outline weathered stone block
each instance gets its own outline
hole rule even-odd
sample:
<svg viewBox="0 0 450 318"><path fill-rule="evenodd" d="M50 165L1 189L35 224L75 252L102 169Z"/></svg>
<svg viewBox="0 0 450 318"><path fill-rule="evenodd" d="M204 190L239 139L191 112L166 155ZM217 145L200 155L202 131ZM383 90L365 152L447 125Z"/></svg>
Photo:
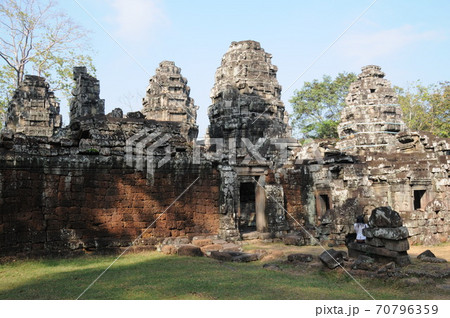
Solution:
<svg viewBox="0 0 450 318"><path fill-rule="evenodd" d="M376 269L376 265L374 264L375 260L372 258L368 256L363 255L359 255L358 257L352 265L351 268L355 270L372 270Z"/></svg>
<svg viewBox="0 0 450 318"><path fill-rule="evenodd" d="M283 238L283 243L287 245L293 245L300 246L305 245L305 241L303 237L302 236L294 235L288 235L284 237Z"/></svg>
<svg viewBox="0 0 450 318"><path fill-rule="evenodd" d="M400 252L409 250L409 244L408 239L397 240L384 240L386 239L383 240L385 248L389 249L390 250Z"/></svg>
<svg viewBox="0 0 450 318"><path fill-rule="evenodd" d="M287 258L289 262L311 262L313 259L313 255L309 254L297 253L296 254L292 254L288 255L288 258Z"/></svg>
<svg viewBox="0 0 450 318"><path fill-rule="evenodd" d="M409 235L408 229L405 227L400 227L396 228L367 228L363 230L363 234L368 238L378 238L392 240L397 240L406 239Z"/></svg>
<svg viewBox="0 0 450 318"><path fill-rule="evenodd" d="M319 258L323 264L327 266L328 268L333 269L343 264L344 261L342 253L333 249L329 249L329 250L323 252L319 257Z"/></svg>
<svg viewBox="0 0 450 318"><path fill-rule="evenodd" d="M384 241L382 239L373 237L371 238L366 238L366 244L377 247L383 247L384 245Z"/></svg>
<svg viewBox="0 0 450 318"><path fill-rule="evenodd" d="M178 249L177 254L180 256L192 256L199 257L203 256L203 253L199 247L192 245L181 245Z"/></svg>
<svg viewBox="0 0 450 318"><path fill-rule="evenodd" d="M369 227L374 228L396 228L402 226L402 220L398 212L394 211L391 207L378 207L373 210L371 215L369 219Z"/></svg>

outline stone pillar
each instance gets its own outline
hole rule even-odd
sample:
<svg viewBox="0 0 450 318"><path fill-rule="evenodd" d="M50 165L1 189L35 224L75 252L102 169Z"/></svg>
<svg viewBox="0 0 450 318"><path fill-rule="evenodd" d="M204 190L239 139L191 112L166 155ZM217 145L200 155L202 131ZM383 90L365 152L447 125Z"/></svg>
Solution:
<svg viewBox="0 0 450 318"><path fill-rule="evenodd" d="M220 166L219 168L222 182L220 188L220 204L219 208L221 215L219 233L220 238L235 239L239 238L239 233L236 220L237 216L237 204L240 204L237 200L238 197L239 185L236 171L230 166Z"/></svg>
<svg viewBox="0 0 450 318"><path fill-rule="evenodd" d="M266 195L264 187L265 183L265 175L263 175L258 177L258 182L256 186L256 195L255 199L256 215L256 230L259 232L268 232L268 222L266 212Z"/></svg>
<svg viewBox="0 0 450 318"><path fill-rule="evenodd" d="M59 113L60 109L59 105L53 92L49 90L49 85L44 78L37 76L25 75L25 79L19 86L15 92L11 101L8 106L6 122L6 128L15 133L22 133L28 136L50 137L62 126L62 118Z"/></svg>
<svg viewBox="0 0 450 318"><path fill-rule="evenodd" d="M70 119L71 123L75 120L79 118L88 116L105 115L105 101L100 98L100 83L96 78L88 74L86 67L73 67L73 78L76 82L76 86L72 91L73 98L70 101Z"/></svg>

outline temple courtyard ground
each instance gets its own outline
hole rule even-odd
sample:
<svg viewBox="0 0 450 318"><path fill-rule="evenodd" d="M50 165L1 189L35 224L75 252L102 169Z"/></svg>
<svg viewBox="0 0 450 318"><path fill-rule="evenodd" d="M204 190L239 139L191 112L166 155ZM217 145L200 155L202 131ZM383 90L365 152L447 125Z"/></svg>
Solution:
<svg viewBox="0 0 450 318"><path fill-rule="evenodd" d="M128 253L123 256L85 293L81 299L371 299L342 268L332 270L327 269L316 259L309 263L291 263L286 261L287 255L294 253L307 253L317 256L324 250L319 246L287 246L280 243L267 243L252 241L243 246L244 251L255 251L265 255L261 260L248 263L222 262L206 257L184 257L164 254L157 252ZM80 257L64 259L17 260L5 258L0 266L0 299L76 299L112 262L117 256L88 255ZM371 272L351 269L351 260L346 262L345 269L376 299L450 299L450 263L438 264L422 262L415 257L429 248L437 257L450 261L450 244L446 243L438 246L412 246L409 252L413 264L386 275L381 275ZM338 247L340 251L346 247Z"/></svg>

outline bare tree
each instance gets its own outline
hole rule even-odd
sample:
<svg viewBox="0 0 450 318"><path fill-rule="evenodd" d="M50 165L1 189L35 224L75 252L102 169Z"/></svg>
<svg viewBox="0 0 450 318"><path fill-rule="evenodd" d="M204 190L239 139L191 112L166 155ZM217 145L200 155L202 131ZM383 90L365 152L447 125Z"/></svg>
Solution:
<svg viewBox="0 0 450 318"><path fill-rule="evenodd" d="M52 0L0 0L0 57L6 63L2 68L2 77L6 74L8 69L13 71L14 76L13 80L15 88L23 81L24 75L31 68L35 74L49 78L56 87L52 86L54 90L67 88L67 82L61 77L65 76L70 78L70 71L72 64L83 62L90 65L91 59L88 55L76 54L80 52L85 52L87 47L86 38L86 31L78 25L69 17L56 9L56 3Z"/></svg>

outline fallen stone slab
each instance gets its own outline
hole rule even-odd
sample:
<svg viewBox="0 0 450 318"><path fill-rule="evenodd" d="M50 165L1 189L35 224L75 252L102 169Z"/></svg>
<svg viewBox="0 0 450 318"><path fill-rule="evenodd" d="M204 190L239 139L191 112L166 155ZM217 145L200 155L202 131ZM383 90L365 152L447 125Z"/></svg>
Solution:
<svg viewBox="0 0 450 318"><path fill-rule="evenodd" d="M206 245L201 247L202 252L205 253L215 251L219 251L223 249L222 245L216 244L212 244L210 245Z"/></svg>
<svg viewBox="0 0 450 318"><path fill-rule="evenodd" d="M369 228L363 229L363 234L368 238L378 238L392 240L400 240L408 238L409 234L408 229L405 227L400 227L396 228Z"/></svg>
<svg viewBox="0 0 450 318"><path fill-rule="evenodd" d="M258 254L254 254L238 252L231 252L233 251L225 252L213 251L210 253L210 257L220 261L235 262L248 262L255 261L259 260L259 256Z"/></svg>
<svg viewBox="0 0 450 318"><path fill-rule="evenodd" d="M368 256L364 255L359 255L358 257L352 265L351 268L355 270L362 270L371 271L377 269L377 267L375 264L375 260L372 258Z"/></svg>
<svg viewBox="0 0 450 318"><path fill-rule="evenodd" d="M434 253L433 253L428 249L417 256L417 259L422 259L424 257L434 258L436 257Z"/></svg>
<svg viewBox="0 0 450 318"><path fill-rule="evenodd" d="M222 251L225 252L231 251L232 252L241 252L242 250L242 249L239 245L232 243L227 243L222 245Z"/></svg>
<svg viewBox="0 0 450 318"><path fill-rule="evenodd" d="M211 251L211 252L209 256L214 259L221 261L231 261L233 257L230 253L226 252L215 251Z"/></svg>
<svg viewBox="0 0 450 318"><path fill-rule="evenodd" d="M162 246L161 251L164 254L169 255L173 255L177 254L177 248L173 245L164 245L166 246Z"/></svg>
<svg viewBox="0 0 450 318"><path fill-rule="evenodd" d="M369 219L369 227L374 228L394 228L401 227L403 224L402 220L398 212L394 211L391 207L378 207L373 210Z"/></svg>
<svg viewBox="0 0 450 318"><path fill-rule="evenodd" d="M283 237L283 243L286 245L292 245L301 246L305 245L305 241L303 237L302 236L294 235L288 235Z"/></svg>
<svg viewBox="0 0 450 318"><path fill-rule="evenodd" d="M434 263L447 263L447 260L441 258L433 257L424 256L419 259L423 262Z"/></svg>
<svg viewBox="0 0 450 318"><path fill-rule="evenodd" d="M180 256L186 256L199 257L203 256L203 253L199 247L192 245L188 244L190 245L181 245L178 249L177 254Z"/></svg>
<svg viewBox="0 0 450 318"><path fill-rule="evenodd" d="M259 255L257 254L241 253L241 255L234 256L232 259L232 262L250 262L259 260Z"/></svg>
<svg viewBox="0 0 450 318"><path fill-rule="evenodd" d="M210 239L196 239L194 240L193 238L192 243L192 244L196 246L201 247L208 245L212 245L212 240Z"/></svg>
<svg viewBox="0 0 450 318"><path fill-rule="evenodd" d="M344 261L342 253L333 249L329 249L329 250L323 252L319 257L319 258L324 265L331 269L333 269L343 264Z"/></svg>
<svg viewBox="0 0 450 318"><path fill-rule="evenodd" d="M309 254L299 253L295 253L297 254L292 254L288 255L288 258L287 258L289 262L311 262L313 259L313 255Z"/></svg>

